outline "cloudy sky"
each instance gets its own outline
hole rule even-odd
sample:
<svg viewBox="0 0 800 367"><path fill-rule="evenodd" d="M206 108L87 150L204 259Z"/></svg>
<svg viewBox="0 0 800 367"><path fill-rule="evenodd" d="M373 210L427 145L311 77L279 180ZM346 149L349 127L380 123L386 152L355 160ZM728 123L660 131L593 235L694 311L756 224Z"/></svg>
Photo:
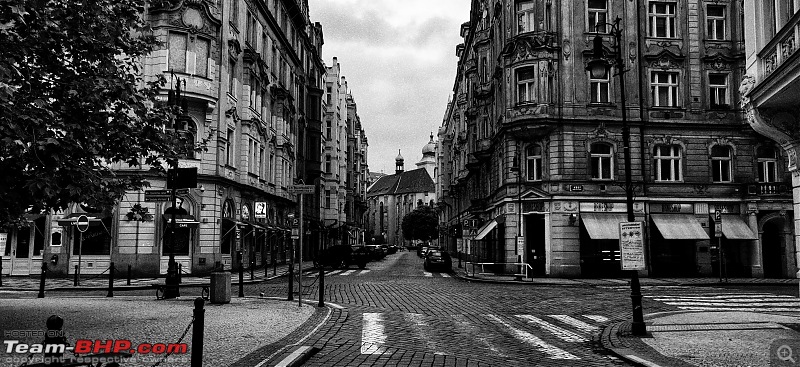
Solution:
<svg viewBox="0 0 800 367"><path fill-rule="evenodd" d="M337 58L358 107L358 112L369 143L368 160L370 172L394 173L394 161L399 149L405 160L405 168L410 171L421 158L421 150L441 124L453 86L457 63L455 48L461 41L459 34L460 25L468 20L470 0L309 0L310 21L322 23L325 42L322 53L326 65L331 66L333 57Z"/></svg>

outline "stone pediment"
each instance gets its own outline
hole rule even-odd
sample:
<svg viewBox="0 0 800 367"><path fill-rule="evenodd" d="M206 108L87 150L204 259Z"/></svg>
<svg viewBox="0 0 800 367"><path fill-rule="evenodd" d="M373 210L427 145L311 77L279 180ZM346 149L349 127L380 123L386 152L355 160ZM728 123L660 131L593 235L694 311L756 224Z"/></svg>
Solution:
<svg viewBox="0 0 800 367"><path fill-rule="evenodd" d="M560 48L556 44L555 34L541 33L522 34L511 39L505 46L501 55L512 60L537 59L556 59L557 55L556 51Z"/></svg>
<svg viewBox="0 0 800 367"><path fill-rule="evenodd" d="M665 48L654 54L650 53L643 55L648 67L655 69L672 69L681 68L686 57L678 50L670 48Z"/></svg>

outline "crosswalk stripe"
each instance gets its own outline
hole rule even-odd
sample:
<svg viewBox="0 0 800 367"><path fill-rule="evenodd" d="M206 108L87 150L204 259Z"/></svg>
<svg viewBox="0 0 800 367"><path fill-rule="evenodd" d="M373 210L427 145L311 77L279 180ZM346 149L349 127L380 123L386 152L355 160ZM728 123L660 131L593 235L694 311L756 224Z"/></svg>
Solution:
<svg viewBox="0 0 800 367"><path fill-rule="evenodd" d="M351 274L355 272L357 270L348 270L344 272L337 275L343 276L346 276Z"/></svg>
<svg viewBox="0 0 800 367"><path fill-rule="evenodd" d="M555 359L578 360L581 358L543 341L543 340L528 332L515 328L495 315L490 314L484 316L487 318L507 328L515 338L534 347L548 356L548 358Z"/></svg>
<svg viewBox="0 0 800 367"><path fill-rule="evenodd" d="M531 323L536 325L552 334L556 337L564 341L569 342L585 342L589 340L585 337L560 327L556 326L534 316L530 315L516 315L516 317L523 319Z"/></svg>
<svg viewBox="0 0 800 367"><path fill-rule="evenodd" d="M441 355L446 355L444 352L436 351L438 349L435 344L428 335L429 331L428 325L423 318L423 315L415 313L406 313L405 315L406 319L416 326L418 331L416 334L423 339L426 349L435 351L434 354Z"/></svg>
<svg viewBox="0 0 800 367"><path fill-rule="evenodd" d="M581 315L584 317L597 322L601 323L605 323L609 321L609 319L603 316L597 315Z"/></svg>
<svg viewBox="0 0 800 367"><path fill-rule="evenodd" d="M744 303L740 302L714 302L692 301L684 302L686 301L667 301L663 303L670 305L674 305L683 306L687 305L706 306L743 306L747 307L762 306L789 307L800 307L800 302L748 302Z"/></svg>
<svg viewBox="0 0 800 367"><path fill-rule="evenodd" d="M384 319L382 313L364 313L362 317L362 337L361 354L382 354L386 352L384 345L386 341L387 337L385 333L385 328L383 324Z"/></svg>
<svg viewBox="0 0 800 367"><path fill-rule="evenodd" d="M325 273L326 277L328 275L335 275L343 271L344 270L333 270Z"/></svg>
<svg viewBox="0 0 800 367"><path fill-rule="evenodd" d="M800 312L797 307L787 307L783 308L779 307L720 307L686 306L679 306L680 309L692 311L738 311L761 312Z"/></svg>
<svg viewBox="0 0 800 367"><path fill-rule="evenodd" d="M432 273L428 272L423 272L424 276L427 277L432 277L433 275Z"/></svg>
<svg viewBox="0 0 800 367"><path fill-rule="evenodd" d="M371 271L368 269L364 269L366 270L363 270L357 274L356 275L358 276L363 275Z"/></svg>
<svg viewBox="0 0 800 367"><path fill-rule="evenodd" d="M574 318L567 315L547 315L550 317L572 326L582 331L590 333L594 333L599 331L599 327L589 324Z"/></svg>
<svg viewBox="0 0 800 367"><path fill-rule="evenodd" d="M471 323L462 315L452 315L456 325L470 335L474 335L477 339L480 342L484 345L496 356L500 358L507 358L508 356L504 353L496 346L486 337L485 333L476 326Z"/></svg>
<svg viewBox="0 0 800 367"><path fill-rule="evenodd" d="M440 273L441 276L445 278L450 278L450 275L446 273Z"/></svg>
<svg viewBox="0 0 800 367"><path fill-rule="evenodd" d="M653 295L645 296L646 298L685 299L756 299L763 298L786 299L796 299L800 300L796 297L787 295L759 294L709 294L707 295Z"/></svg>

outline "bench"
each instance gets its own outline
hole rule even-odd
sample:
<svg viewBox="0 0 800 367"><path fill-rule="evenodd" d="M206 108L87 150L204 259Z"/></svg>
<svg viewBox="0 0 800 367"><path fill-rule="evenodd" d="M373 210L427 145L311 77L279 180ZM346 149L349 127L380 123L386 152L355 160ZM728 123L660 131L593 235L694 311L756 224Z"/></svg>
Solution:
<svg viewBox="0 0 800 367"><path fill-rule="evenodd" d="M183 289L193 287L201 287L201 297L205 300L210 300L210 283L189 283L187 284L179 284L174 286L179 289ZM154 287L156 292L156 298L159 300L164 299L164 293L167 286L166 284L153 284L152 287Z"/></svg>

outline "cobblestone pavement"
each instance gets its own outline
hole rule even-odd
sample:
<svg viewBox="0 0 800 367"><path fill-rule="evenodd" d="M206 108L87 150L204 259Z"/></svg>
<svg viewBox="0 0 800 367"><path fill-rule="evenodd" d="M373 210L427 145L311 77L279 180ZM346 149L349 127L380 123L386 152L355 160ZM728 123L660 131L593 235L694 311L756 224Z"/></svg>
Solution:
<svg viewBox="0 0 800 367"><path fill-rule="evenodd" d="M599 346L598 337L603 326L629 317L630 299L625 292L582 285L577 287L486 284L465 281L448 274L423 272L421 260L414 253L402 252L368 264L368 271L333 271L325 277L325 300L342 306L335 316L303 343L322 349L304 366L529 366L533 365L608 366L627 365L607 353ZM285 296L287 284L285 279L256 286L267 296ZM304 298L317 299L318 280L306 276L302 279L305 284L312 284Z"/></svg>

